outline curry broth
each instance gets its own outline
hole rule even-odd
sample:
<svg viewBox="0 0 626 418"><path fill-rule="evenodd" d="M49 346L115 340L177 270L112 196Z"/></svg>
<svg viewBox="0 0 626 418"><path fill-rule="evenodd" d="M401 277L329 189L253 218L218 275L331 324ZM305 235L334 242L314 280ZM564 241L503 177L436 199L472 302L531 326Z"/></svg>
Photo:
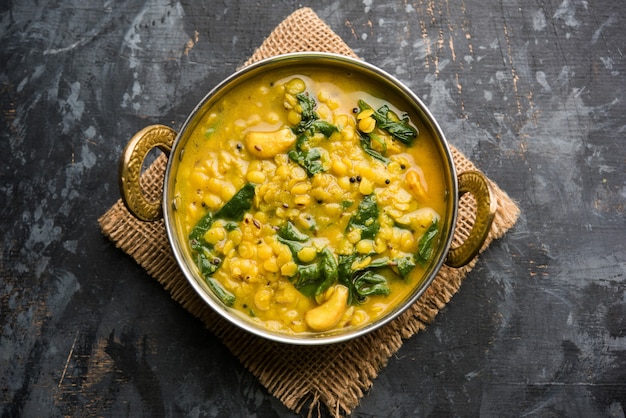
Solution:
<svg viewBox="0 0 626 418"><path fill-rule="evenodd" d="M402 302L424 278L430 260L419 260L423 241L435 246L442 233L441 220L446 218L446 191L442 157L433 138L415 114L409 114L410 125L420 133L408 146L380 127L373 114L387 104L395 123L401 123L404 113L381 91L361 77L328 69L308 68L297 73L273 73L260 76L236 87L209 109L189 135L177 170L175 188L175 220L181 237L190 237L187 250L212 289L222 301L271 330L292 333L327 331L344 327L361 326L379 318ZM337 277L332 267L359 277L359 285L341 283L317 284ZM244 206L236 215L225 209L235 207L238 202ZM312 119L312 124L301 133L295 131ZM372 217L362 216L367 207L376 212ZM318 282L302 278L305 273L318 278ZM358 285L366 297L354 290ZM359 218L368 218L360 225Z"/></svg>

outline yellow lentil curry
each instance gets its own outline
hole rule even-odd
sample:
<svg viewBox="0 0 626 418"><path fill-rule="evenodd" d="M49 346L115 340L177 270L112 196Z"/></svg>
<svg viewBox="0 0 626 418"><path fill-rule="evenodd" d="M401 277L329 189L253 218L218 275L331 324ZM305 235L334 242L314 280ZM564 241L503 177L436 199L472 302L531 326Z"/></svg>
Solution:
<svg viewBox="0 0 626 418"><path fill-rule="evenodd" d="M190 136L180 160L175 187L175 214L178 231L189 240L187 250L210 289L224 303L270 330L291 333L322 332L363 325L375 321L404 300L421 281L441 234L440 219L444 216L446 193L439 154L432 138L420 129L418 116L406 114L384 98L385 94L353 74L337 74L333 70L310 68L296 74L275 72L250 80L223 97L207 111Z"/></svg>

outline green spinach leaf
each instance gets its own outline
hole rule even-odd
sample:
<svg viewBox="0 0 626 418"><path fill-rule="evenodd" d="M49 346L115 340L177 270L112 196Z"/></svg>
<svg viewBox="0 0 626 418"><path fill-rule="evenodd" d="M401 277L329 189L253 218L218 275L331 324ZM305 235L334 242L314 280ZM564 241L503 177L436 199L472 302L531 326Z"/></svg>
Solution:
<svg viewBox="0 0 626 418"><path fill-rule="evenodd" d="M230 307L234 305L236 299L234 295L226 290L217 280L211 277L206 277L205 280L208 286L213 292L225 305Z"/></svg>
<svg viewBox="0 0 626 418"><path fill-rule="evenodd" d="M394 138L408 146L410 146L417 137L418 133L417 129L410 125L410 122L408 117L401 119L392 111L391 111L387 105L384 105L377 110L375 110L372 116L376 122L377 127L389 133ZM358 100L358 105L360 110L374 109L363 100Z"/></svg>
<svg viewBox="0 0 626 418"><path fill-rule="evenodd" d="M365 259L372 256L374 254L360 254L355 253L348 255L339 256L338 269L339 276L338 281L349 289L349 303L352 304L364 302L366 296L375 295L385 295L389 293L388 278L379 272L386 271L403 279L407 277L410 272L415 266L415 262L413 256L400 257L392 260L387 257L375 258L367 265L362 265ZM352 268L356 264L362 266L358 268Z"/></svg>
<svg viewBox="0 0 626 418"><path fill-rule="evenodd" d="M328 139L333 133L338 131L337 127L323 120L319 120L319 115L315 112L316 102L307 92L296 94L298 102L302 109L301 114L301 120L292 130L298 137L294 149L287 153L290 159L301 166L305 169L309 177L324 171L321 149L317 147L306 148L305 145L318 131Z"/></svg>
<svg viewBox="0 0 626 418"><path fill-rule="evenodd" d="M371 270L367 270L363 274L357 275L353 281L355 293L359 301L363 301L367 296L380 295L388 295L390 291L386 278L382 275Z"/></svg>
<svg viewBox="0 0 626 418"><path fill-rule="evenodd" d="M297 271L296 275L291 278L291 280L295 287L303 294L308 297L315 297L317 294L316 290L323 279L323 274L319 263L312 263L314 264L298 265Z"/></svg>
<svg viewBox="0 0 626 418"><path fill-rule="evenodd" d="M310 238L309 236L299 231L291 221L287 221L280 226L278 230L278 236L285 239L290 240L301 242L307 242Z"/></svg>
<svg viewBox="0 0 626 418"><path fill-rule="evenodd" d="M292 254L293 259L297 261L297 256L298 252L304 248L304 243L310 240L309 236L301 232L289 221L282 224L277 232L277 237L278 241L287 246L290 250Z"/></svg>
<svg viewBox="0 0 626 418"><path fill-rule="evenodd" d="M197 243L200 243L204 241L204 236L209 229L212 225L214 220L212 213L208 212L198 222L194 227L188 236L192 247Z"/></svg>
<svg viewBox="0 0 626 418"><path fill-rule="evenodd" d="M435 219L420 239L418 245L418 250L417 257L419 262L423 265L427 263L432 256L434 249L439 230L438 229L438 221L439 220Z"/></svg>
<svg viewBox="0 0 626 418"><path fill-rule="evenodd" d="M307 91L296 95L296 98L302 110L301 113L301 119L299 123L293 129L294 133L299 134L303 133L309 129L313 123L315 121L319 119L319 115L315 112L316 102L310 95Z"/></svg>
<svg viewBox="0 0 626 418"><path fill-rule="evenodd" d="M324 171L322 160L322 154L319 148L313 148L309 150L292 150L287 153L290 159L298 164L306 170L308 176L311 177L315 174Z"/></svg>
<svg viewBox="0 0 626 418"><path fill-rule="evenodd" d="M394 262L399 274L404 280L408 275L416 265L415 257L411 255L403 257L394 260Z"/></svg>
<svg viewBox="0 0 626 418"><path fill-rule="evenodd" d="M346 232L349 232L355 229L359 229L361 232L361 239L373 239L380 229L379 210L375 194L366 195L360 203L355 214L351 218L347 226Z"/></svg>
<svg viewBox="0 0 626 418"><path fill-rule="evenodd" d="M322 133L326 138L330 138L331 136L334 132L338 132L338 128L334 125L333 125L328 122L321 120L317 120L311 124L311 128L313 129L313 133L318 132Z"/></svg>
<svg viewBox="0 0 626 418"><path fill-rule="evenodd" d="M214 273L218 268L221 261L208 247L203 247L197 251L196 256L196 263L204 277L207 277Z"/></svg>
<svg viewBox="0 0 626 418"><path fill-rule="evenodd" d="M373 149L371 139L377 137L373 134L365 134L359 131L358 131L360 142L361 148L369 155L385 164L388 164L390 160L384 156L379 152Z"/></svg>
<svg viewBox="0 0 626 418"><path fill-rule="evenodd" d="M325 247L320 254L320 259L319 264L322 272L323 280L319 283L315 293L318 295L324 292L338 281L339 274L338 269L338 264L337 260L332 252L329 248Z"/></svg>
<svg viewBox="0 0 626 418"><path fill-rule="evenodd" d="M237 224L231 221L241 221L246 211L251 208L255 192L255 188L252 184L247 183L219 210L214 214L207 212L193 228L188 237L192 252L192 256L197 266L209 287L222 302L228 306L232 306L235 300L235 296L225 290L218 281L210 276L220 267L222 261L218 253L216 253L213 246L206 242L204 236L213 224L215 219L224 219L230 221L225 224L225 230L231 231L237 228Z"/></svg>
<svg viewBox="0 0 626 418"><path fill-rule="evenodd" d="M300 263L297 256L298 252L306 246L311 246L310 237L298 230L289 220L279 227L277 240L289 248L292 254L293 259L298 265L296 274L290 279L296 288L303 294L310 297L314 297L322 293L338 281L338 263L332 251L327 247L318 252L315 260L309 263Z"/></svg>
<svg viewBox="0 0 626 418"><path fill-rule="evenodd" d="M308 297L315 297L321 294L338 281L338 275L337 262L334 255L328 248L324 248L318 255L315 261L305 264L298 264L296 274L289 279L301 293Z"/></svg>
<svg viewBox="0 0 626 418"><path fill-rule="evenodd" d="M239 221L243 220L245 212L251 208L253 199L255 195L255 186L250 183L246 183L224 206L215 213L214 217L229 220Z"/></svg>

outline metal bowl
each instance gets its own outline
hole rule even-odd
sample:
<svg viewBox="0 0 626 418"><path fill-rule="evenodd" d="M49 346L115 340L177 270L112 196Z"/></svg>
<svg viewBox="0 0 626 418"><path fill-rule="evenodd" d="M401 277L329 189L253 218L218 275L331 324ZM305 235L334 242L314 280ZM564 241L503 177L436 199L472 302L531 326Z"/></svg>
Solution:
<svg viewBox="0 0 626 418"><path fill-rule="evenodd" d="M211 90L190 114L179 132L162 125L148 126L136 134L130 141L122 157L120 167L120 184L122 199L131 213L139 219L147 222L164 218L168 239L177 262L189 283L203 300L212 308L233 324L253 334L279 342L303 345L314 345L336 343L359 337L387 324L411 306L428 288L444 263L452 267L463 266L475 257L487 236L495 211L495 200L492 195L489 183L479 171L466 172L457 176L452 156L445 135L424 103L407 87L388 73L366 62L340 55L325 53L293 53L278 56L255 63L236 72ZM272 331L248 319L237 311L224 305L214 294L197 271L186 247L185 237L180 237L174 222L173 208L174 198L173 192L180 158L190 134L211 107L237 86L261 74L293 68L296 73L298 69L312 67L333 68L349 76L356 74L370 79L388 96L408 107L411 113L419 118L420 130L427 130L435 140L438 154L444 168L444 183L448 192L447 207L441 220L442 234L426 272L426 276L407 298L384 316L363 326L327 332L296 334ZM153 147L158 147L169 155L163 186L162 201L151 201L143 195L139 179L144 159ZM469 191L476 200L476 218L470 235L459 247L451 248L457 216L460 195Z"/></svg>

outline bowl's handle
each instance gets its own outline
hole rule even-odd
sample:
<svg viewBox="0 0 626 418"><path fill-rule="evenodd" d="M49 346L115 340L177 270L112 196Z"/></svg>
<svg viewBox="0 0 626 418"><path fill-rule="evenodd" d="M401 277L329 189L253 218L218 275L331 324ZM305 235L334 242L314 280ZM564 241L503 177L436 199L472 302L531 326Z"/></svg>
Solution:
<svg viewBox="0 0 626 418"><path fill-rule="evenodd" d="M478 171L467 171L462 173L458 176L459 192L459 198L467 192L471 193L474 197L476 202L476 214L474 223L471 232L465 241L460 246L449 249L445 264L451 267L457 268L465 265L471 261L478 253L483 245L489 233L495 214L497 207L497 203L491 185L484 175Z"/></svg>
<svg viewBox="0 0 626 418"><path fill-rule="evenodd" d="M132 215L143 221L154 221L162 218L162 207L160 199L155 201L147 198L142 189L141 182L141 173L145 158L150 151L156 147L169 156L176 134L174 130L166 126L160 125L151 125L137 132L131 139L127 145L120 161L119 174L119 184L122 201Z"/></svg>

